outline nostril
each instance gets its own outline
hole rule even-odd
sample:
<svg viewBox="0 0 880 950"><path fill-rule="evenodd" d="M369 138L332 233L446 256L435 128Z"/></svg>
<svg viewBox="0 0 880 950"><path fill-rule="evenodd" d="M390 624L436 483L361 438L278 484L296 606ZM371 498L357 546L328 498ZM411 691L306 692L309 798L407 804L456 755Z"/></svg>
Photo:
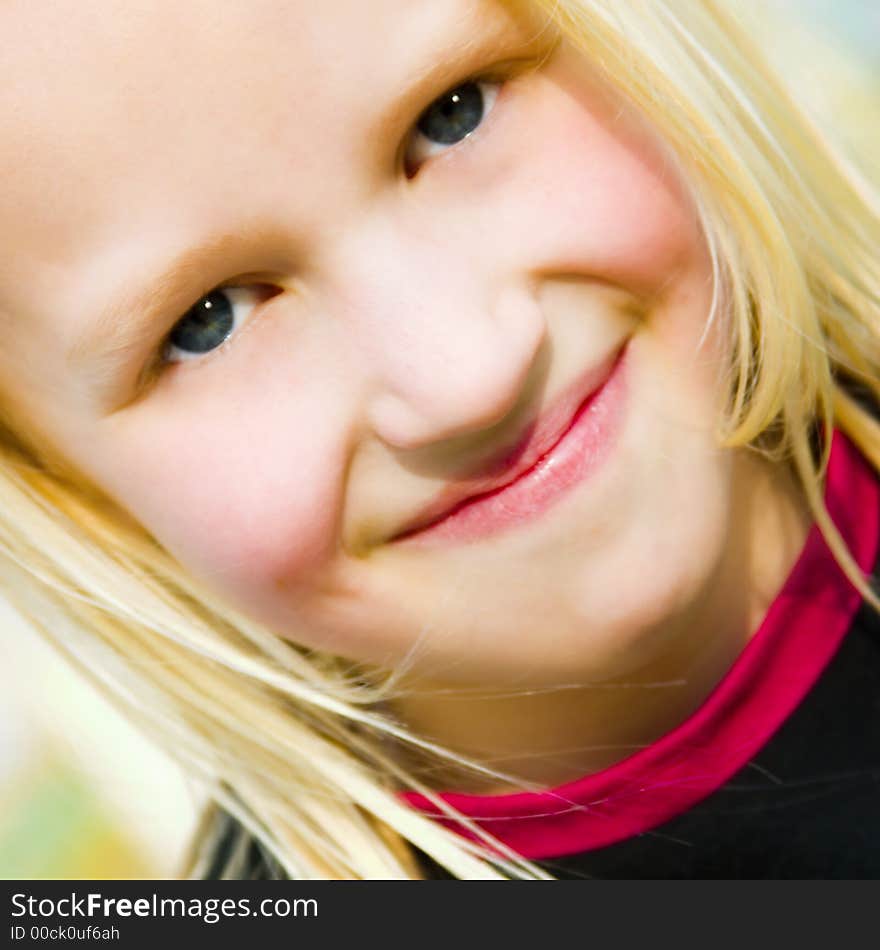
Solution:
<svg viewBox="0 0 880 950"><path fill-rule="evenodd" d="M376 394L371 406L371 424L378 438L396 449L411 449L470 434L478 434L502 423L526 401L546 371L543 330L530 327L526 333L508 337L507 341L484 341L484 346L462 354L459 360L445 360L440 368L434 360L414 381L411 374L406 388L388 389Z"/></svg>
<svg viewBox="0 0 880 950"><path fill-rule="evenodd" d="M423 433L427 431L424 420L403 400L395 395L383 393L374 399L370 415L371 426L378 437L389 446L396 449L416 448L423 444Z"/></svg>
<svg viewBox="0 0 880 950"><path fill-rule="evenodd" d="M490 429L501 422L512 412L517 402L488 402L478 394L468 395L466 391L460 389L456 397L452 397L428 410L414 407L411 402L394 395L383 395L375 401L372 412L372 426L379 438L394 449L414 449Z"/></svg>
<svg viewBox="0 0 880 950"><path fill-rule="evenodd" d="M418 246L419 255L397 258L391 271L359 277L356 297L346 288L348 337L345 345L356 355L368 394L361 406L361 422L373 429L376 439L397 450L424 447L459 436L481 433L504 420L534 390L533 381L546 374L548 342L544 311L530 284L517 279L509 270L480 272L478 255L430 256L439 248ZM399 270L408 259L415 267L409 274Z"/></svg>

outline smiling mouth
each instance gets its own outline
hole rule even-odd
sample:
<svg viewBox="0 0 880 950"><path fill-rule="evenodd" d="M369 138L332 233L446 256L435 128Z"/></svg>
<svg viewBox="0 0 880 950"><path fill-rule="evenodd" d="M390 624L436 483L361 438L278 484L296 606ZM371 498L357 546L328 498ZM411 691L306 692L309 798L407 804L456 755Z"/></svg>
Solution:
<svg viewBox="0 0 880 950"><path fill-rule="evenodd" d="M423 544L479 540L538 517L588 476L609 453L618 430L625 398L627 340L598 365L591 368L567 388L528 428L512 449L507 449L491 462L482 477L448 485L398 533L391 538L392 543Z"/></svg>

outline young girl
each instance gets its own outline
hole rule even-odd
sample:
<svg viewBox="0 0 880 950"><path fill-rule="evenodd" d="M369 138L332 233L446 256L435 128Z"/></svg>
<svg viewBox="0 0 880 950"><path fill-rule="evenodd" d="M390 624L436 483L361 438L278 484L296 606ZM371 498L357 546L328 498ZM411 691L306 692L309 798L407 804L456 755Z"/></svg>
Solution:
<svg viewBox="0 0 880 950"><path fill-rule="evenodd" d="M243 0L104 4L3 4L6 59L0 109L3 145L0 390L4 417L0 497L5 591L62 650L207 789L214 802L195 847L192 875L320 878L622 876L876 876L879 861L877 593L871 589L880 532L880 246L876 203L806 123L719 2L427 0Z"/></svg>

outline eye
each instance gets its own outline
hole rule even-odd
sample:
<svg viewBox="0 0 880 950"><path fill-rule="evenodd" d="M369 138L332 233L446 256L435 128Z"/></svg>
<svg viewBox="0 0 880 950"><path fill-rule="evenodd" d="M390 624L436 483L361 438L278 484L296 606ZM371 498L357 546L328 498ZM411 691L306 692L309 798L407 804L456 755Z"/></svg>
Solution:
<svg viewBox="0 0 880 950"><path fill-rule="evenodd" d="M427 159L459 143L478 128L493 108L501 83L472 80L459 85L434 101L421 115L417 122L405 155L405 163L408 171L413 171Z"/></svg>
<svg viewBox="0 0 880 950"><path fill-rule="evenodd" d="M260 286L218 288L203 296L175 325L162 346L161 360L163 364L192 360L219 347L237 331L257 304L272 292L268 288Z"/></svg>

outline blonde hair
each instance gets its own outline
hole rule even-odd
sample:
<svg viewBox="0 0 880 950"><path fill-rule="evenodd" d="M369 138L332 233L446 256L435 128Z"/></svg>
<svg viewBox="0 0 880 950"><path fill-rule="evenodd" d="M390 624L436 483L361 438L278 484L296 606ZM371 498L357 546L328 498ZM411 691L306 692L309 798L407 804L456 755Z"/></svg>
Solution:
<svg viewBox="0 0 880 950"><path fill-rule="evenodd" d="M231 846L227 875L253 838L272 856L276 873L299 878L407 878L421 875L407 845L414 846L456 878L543 877L543 872L462 819L475 837L469 840L412 809L399 798L399 788L416 789L452 812L399 763L397 744L447 762L463 764L461 759L418 738L381 711L390 680L365 675L341 659L298 649L266 628L216 602L145 530L99 492L70 476L7 418L0 443L0 577L11 602L204 788L215 803L239 823L247 836ZM536 0L531 6L544 14L650 120L677 159L699 208L714 265L716 298L710 320L722 311L733 332L728 405L719 423L718 442L727 447L750 446L777 460L790 461L819 526L845 573L873 606L880 605L824 508L822 486L830 439L814 452L815 436L838 426L880 469L880 423L849 393L854 383L880 403L880 248L877 200L802 116L736 23L712 0ZM211 857L197 848L193 875Z"/></svg>

